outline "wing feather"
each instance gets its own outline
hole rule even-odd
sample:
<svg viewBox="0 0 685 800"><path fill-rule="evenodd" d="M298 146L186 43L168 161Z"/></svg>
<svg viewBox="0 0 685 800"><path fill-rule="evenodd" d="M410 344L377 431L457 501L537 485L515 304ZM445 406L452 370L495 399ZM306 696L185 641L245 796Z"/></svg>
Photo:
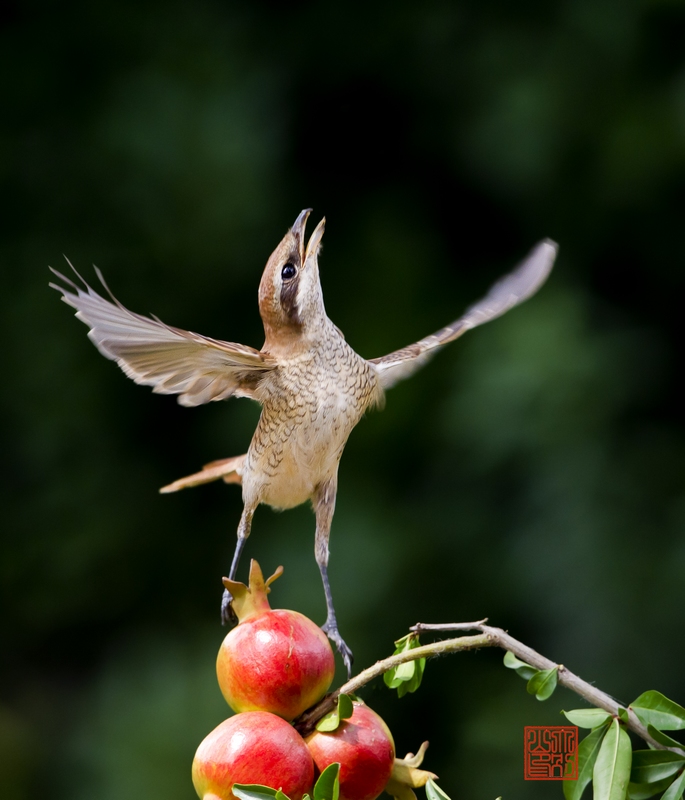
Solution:
<svg viewBox="0 0 685 800"><path fill-rule="evenodd" d="M433 355L434 351L462 335L468 330L498 317L535 294L547 278L552 268L558 249L556 242L546 239L539 243L521 263L517 268L494 284L486 296L470 307L459 319L437 332L415 343L382 357L369 360L377 371L382 388L386 389L417 371Z"/></svg>
<svg viewBox="0 0 685 800"><path fill-rule="evenodd" d="M192 406L228 398L232 395L254 397L256 387L262 375L276 366L272 358L248 346L214 339L167 325L157 318L150 318L129 311L109 291L100 272L96 271L111 300L107 300L95 291L74 271L83 283L84 289L52 268L52 272L67 286L51 283L51 287L61 292L63 301L76 309L76 317L90 327L88 336L102 354L117 363L128 377L140 384L152 386L155 393L179 395L178 401L181 405Z"/></svg>

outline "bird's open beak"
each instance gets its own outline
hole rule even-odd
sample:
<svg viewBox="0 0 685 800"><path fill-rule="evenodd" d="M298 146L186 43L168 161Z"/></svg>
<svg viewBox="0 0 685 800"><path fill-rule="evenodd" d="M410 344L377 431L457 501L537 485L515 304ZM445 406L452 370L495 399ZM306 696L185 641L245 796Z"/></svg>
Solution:
<svg viewBox="0 0 685 800"><path fill-rule="evenodd" d="M324 216L317 226L310 237L306 250L305 261L312 255L316 255L322 238L324 233L326 220Z"/></svg>
<svg viewBox="0 0 685 800"><path fill-rule="evenodd" d="M297 218L291 229L291 232L296 240L299 251L301 262L303 265L305 258L304 238L306 223L312 209L304 209Z"/></svg>

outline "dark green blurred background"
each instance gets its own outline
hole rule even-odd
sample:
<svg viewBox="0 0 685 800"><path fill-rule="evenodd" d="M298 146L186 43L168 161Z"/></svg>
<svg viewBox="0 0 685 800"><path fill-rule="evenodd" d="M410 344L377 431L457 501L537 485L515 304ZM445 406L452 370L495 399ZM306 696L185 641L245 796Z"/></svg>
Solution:
<svg viewBox="0 0 685 800"><path fill-rule="evenodd" d="M302 207L328 219L321 269L328 312L360 354L373 358L424 336L451 320L545 235L562 245L557 269L538 297L450 347L416 377L390 391L386 411L364 419L352 436L342 462L330 570L342 630L361 668L386 655L411 624L487 617L624 702L653 687L684 703L685 445L680 388L685 242L685 7L682 2L571 0L564 2L368 2L283 4L254 1L17 3L5 13L0 35L3 310L3 411L5 467L1 575L0 788L11 798L191 800L190 763L197 744L227 713L212 671L219 640L220 576L227 571L241 506L239 489L218 484L164 497L156 489L212 460L246 451L259 409L244 399L188 410L129 381L87 341L86 329L48 286L48 264L65 270L64 252L91 280L94 261L127 307L212 336L261 346L256 290L265 260ZM401 754L431 739L427 763L453 798L561 798L560 784L523 782L523 725L564 723L558 711L581 703L564 690L540 705L491 650L430 662L421 691L400 701L377 683L363 695L389 722ZM272 600L323 621L325 608L313 551L314 516L306 506L281 515L260 508L247 549L268 570L285 565Z"/></svg>

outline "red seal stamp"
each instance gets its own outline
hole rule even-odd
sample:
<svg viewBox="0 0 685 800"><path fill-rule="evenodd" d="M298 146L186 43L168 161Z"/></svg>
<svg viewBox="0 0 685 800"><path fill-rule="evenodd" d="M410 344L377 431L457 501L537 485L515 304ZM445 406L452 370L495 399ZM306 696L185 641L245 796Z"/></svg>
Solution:
<svg viewBox="0 0 685 800"><path fill-rule="evenodd" d="M578 780L578 728L574 726L526 726L524 730L524 776L526 780Z"/></svg>

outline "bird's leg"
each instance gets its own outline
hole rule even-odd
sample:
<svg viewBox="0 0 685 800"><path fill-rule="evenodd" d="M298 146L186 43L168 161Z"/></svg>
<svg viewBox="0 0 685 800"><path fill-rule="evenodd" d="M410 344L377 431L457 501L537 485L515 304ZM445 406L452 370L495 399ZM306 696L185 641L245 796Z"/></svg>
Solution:
<svg viewBox="0 0 685 800"><path fill-rule="evenodd" d="M246 541L250 533L251 525L255 509L255 506L245 504L243 510L239 524L237 534L237 542L228 578L234 580L236 575L239 562ZM237 618L231 606L232 596L226 588L223 594L221 608L221 619L223 625L232 624L236 624Z"/></svg>
<svg viewBox="0 0 685 800"><path fill-rule="evenodd" d="M353 653L339 634L327 570L329 554L328 544L332 519L334 510L337 486L335 479L322 484L317 488L313 498L313 504L316 517L315 555L320 571L324 588L327 610L327 618L322 629L336 646L342 657L346 667L349 679L351 672Z"/></svg>

